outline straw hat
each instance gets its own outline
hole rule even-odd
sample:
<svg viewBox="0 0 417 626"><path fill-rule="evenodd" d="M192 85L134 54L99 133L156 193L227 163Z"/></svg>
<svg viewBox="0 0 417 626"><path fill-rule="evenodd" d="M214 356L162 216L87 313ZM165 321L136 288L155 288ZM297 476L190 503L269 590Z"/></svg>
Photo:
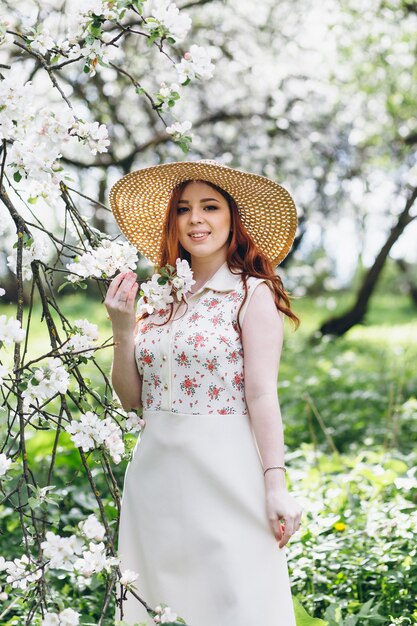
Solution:
<svg viewBox="0 0 417 626"><path fill-rule="evenodd" d="M196 161L172 162L140 169L124 176L114 184L110 191L110 205L119 228L128 240L138 249L140 253L155 265L159 262L163 223L168 202L172 189L181 182L187 180L200 180L212 182L228 192L236 202L242 222L256 245L270 260L274 266L279 264L289 252L295 236L297 225L297 213L293 199L287 191L277 183L263 176L245 172L222 164L213 160L200 160Z"/></svg>

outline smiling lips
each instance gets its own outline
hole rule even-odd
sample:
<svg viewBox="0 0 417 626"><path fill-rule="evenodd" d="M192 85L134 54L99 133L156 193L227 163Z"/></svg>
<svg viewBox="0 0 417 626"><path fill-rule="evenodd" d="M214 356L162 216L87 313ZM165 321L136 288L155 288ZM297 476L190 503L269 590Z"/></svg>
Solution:
<svg viewBox="0 0 417 626"><path fill-rule="evenodd" d="M201 232L189 233L190 238L193 240L203 240L207 238L209 236L210 232L208 231L199 231Z"/></svg>

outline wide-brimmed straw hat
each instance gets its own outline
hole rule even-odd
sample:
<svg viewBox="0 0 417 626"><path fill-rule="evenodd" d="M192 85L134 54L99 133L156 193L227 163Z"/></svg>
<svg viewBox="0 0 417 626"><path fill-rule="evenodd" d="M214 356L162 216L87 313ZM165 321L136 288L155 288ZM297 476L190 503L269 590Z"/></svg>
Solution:
<svg viewBox="0 0 417 626"><path fill-rule="evenodd" d="M225 165L213 160L198 160L196 161L172 162L140 169L124 176L113 185L109 193L110 205L120 230L142 255L156 265L159 261L162 239L162 229L170 194L175 186L186 180L201 180L214 183L229 193L235 200L243 225L258 248L274 265L278 265L287 255L291 248L297 228L297 214L294 202L288 191L279 184L264 176L246 172Z"/></svg>

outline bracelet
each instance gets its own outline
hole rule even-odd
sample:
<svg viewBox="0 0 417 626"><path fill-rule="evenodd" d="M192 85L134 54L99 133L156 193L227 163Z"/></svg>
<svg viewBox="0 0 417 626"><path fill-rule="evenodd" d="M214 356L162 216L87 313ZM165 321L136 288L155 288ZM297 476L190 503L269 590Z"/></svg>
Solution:
<svg viewBox="0 0 417 626"><path fill-rule="evenodd" d="M285 467L283 466L271 466L264 470L264 477L266 473L266 472L271 469L281 469L285 472L287 471Z"/></svg>

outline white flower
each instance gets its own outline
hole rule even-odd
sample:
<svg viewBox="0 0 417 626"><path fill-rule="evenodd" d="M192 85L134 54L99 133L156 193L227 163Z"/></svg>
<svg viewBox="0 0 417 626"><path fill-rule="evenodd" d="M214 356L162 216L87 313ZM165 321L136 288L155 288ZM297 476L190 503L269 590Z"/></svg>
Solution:
<svg viewBox="0 0 417 626"><path fill-rule="evenodd" d="M86 252L80 256L76 262L65 265L69 271L74 273L67 277L70 282L77 282L84 278L93 277L100 278L103 273L107 276L113 276L117 271L124 272L130 269L135 270L137 263L137 250L129 242L115 242L105 239L98 248L93 249L88 243L86 246Z"/></svg>
<svg viewBox="0 0 417 626"><path fill-rule="evenodd" d="M94 343L98 338L99 335L98 330L98 326L89 322L88 320L82 319L74 321L75 330L80 331L73 334L68 341L63 347L63 352L71 351L78 352L83 351L83 356L90 357L94 352Z"/></svg>
<svg viewBox="0 0 417 626"><path fill-rule="evenodd" d="M192 21L188 14L179 11L179 10L175 3L168 0L153 0L153 3L147 3L152 16L154 18L158 21L158 23L165 27L168 35L173 37L177 41L182 41L192 26ZM153 30L155 27L153 21L145 24L147 28Z"/></svg>
<svg viewBox="0 0 417 626"><path fill-rule="evenodd" d="M76 555L81 554L84 547L83 543L76 535L72 535L69 537L63 537L50 531L46 533L45 539L41 544L44 555L49 561L48 566L53 569L62 569L72 571L74 562L76 559Z"/></svg>
<svg viewBox="0 0 417 626"><path fill-rule="evenodd" d="M4 294L6 293L3 287L2 289L0 286L0 296L6 295Z"/></svg>
<svg viewBox="0 0 417 626"><path fill-rule="evenodd" d="M173 92L174 92L178 93L180 88L178 84L176 83L171 83L168 87L165 83L161 83L159 92L162 97L166 98L170 97Z"/></svg>
<svg viewBox="0 0 417 626"><path fill-rule="evenodd" d="M89 546L89 550L83 552L82 558L77 559L74 565L75 570L84 576L92 576L92 574L101 572L103 569L107 569L112 561L106 558L105 550L105 546L103 542L96 544L90 542Z"/></svg>
<svg viewBox="0 0 417 626"><path fill-rule="evenodd" d="M5 453L0 453L0 477L5 475L6 473L9 469L11 464L12 464L12 460L7 457Z"/></svg>
<svg viewBox="0 0 417 626"><path fill-rule="evenodd" d="M158 623L167 623L176 621L178 617L178 615L172 611L172 609L168 606L163 608L159 605L158 605L155 610L156 611L158 615L155 619L155 621L158 620Z"/></svg>
<svg viewBox="0 0 417 626"><path fill-rule="evenodd" d="M120 579L120 583L125 586L130 585L136 581L138 579L139 575L135 572L127 569L123 571Z"/></svg>
<svg viewBox="0 0 417 626"><path fill-rule="evenodd" d="M176 259L177 273L172 274L168 280L164 285L159 284L158 280L162 275L158 272L154 274L150 280L141 285L143 296L139 299L137 307L137 315L141 315L145 312L152 314L155 309L158 310L165 307L174 300L171 292L174 291L178 300L185 299L184 293L186 293L191 285L195 283L192 277L192 270L186 260Z"/></svg>
<svg viewBox="0 0 417 626"><path fill-rule="evenodd" d="M32 276L31 261L38 260L47 263L50 259L52 250L49 243L46 239L40 240L38 240L33 242L29 247L24 246L22 249L22 274L23 280L31 280ZM17 270L17 248L13 248L7 258L7 264L11 271L16 274Z"/></svg>
<svg viewBox="0 0 417 626"><path fill-rule="evenodd" d="M59 626L60 622L59 621L59 616L55 613L53 613L47 612L44 617L41 624L43 626Z"/></svg>
<svg viewBox="0 0 417 626"><path fill-rule="evenodd" d="M11 345L13 343L21 343L25 337L25 330L21 328L21 322L12 317L9 318L5 315L0 315L0 341L7 345Z"/></svg>
<svg viewBox="0 0 417 626"><path fill-rule="evenodd" d="M124 453L125 449L122 437L122 432L118 425L110 418L101 419L94 413L90 411L80 416L80 421L72 420L66 429L72 435L71 438L77 447L81 447L85 452L103 444L108 450L114 462L117 464L121 461L121 457Z"/></svg>
<svg viewBox="0 0 417 626"><path fill-rule="evenodd" d="M103 124L99 124L98 122L86 123L79 120L74 123L70 131L70 135L75 135L87 145L90 149L92 154L95 155L99 152L107 152L107 147L110 143L108 136L107 127Z"/></svg>
<svg viewBox="0 0 417 626"><path fill-rule="evenodd" d="M158 273L155 273L150 280L140 285L144 295L139 299L137 307L137 314L140 315L145 311L151 314L155 309L157 310L165 308L167 304L173 302L173 298L171 295L171 286L167 283L163 285L158 283L158 279L162 276Z"/></svg>
<svg viewBox="0 0 417 626"><path fill-rule="evenodd" d="M166 127L166 132L171 135L174 135L176 139L183 135L192 127L192 123L189 121L185 121L183 122L176 122L170 126Z"/></svg>
<svg viewBox="0 0 417 626"><path fill-rule="evenodd" d="M23 590L27 588L28 583L35 581L41 577L42 573L40 568L32 572L30 569L30 564L28 556L24 554L21 558L17 558L12 561L7 561L4 568L8 575L6 579L7 583L11 584L13 588L17 588Z"/></svg>
<svg viewBox="0 0 417 626"><path fill-rule="evenodd" d="M29 45L33 49L43 55L47 53L47 51L54 47L55 47L55 43L47 30L42 31L44 32L37 33Z"/></svg>
<svg viewBox="0 0 417 626"><path fill-rule="evenodd" d="M41 403L46 400L59 393L63 394L67 392L70 380L70 376L65 367L61 363L60 358L49 358L46 365L35 370L33 377L29 382L26 390L22 392L24 403L27 407L30 403ZM38 384L34 384L34 378Z"/></svg>
<svg viewBox="0 0 417 626"><path fill-rule="evenodd" d="M209 52L204 47L193 44L190 48L189 52L185 53L183 58L180 63L175 64L175 67L178 73L180 83L183 83L190 79L198 78L203 79L210 79L213 75L214 66L211 62L211 57Z"/></svg>
<svg viewBox="0 0 417 626"><path fill-rule="evenodd" d="M77 612L70 608L63 609L63 611L59 613L59 622L60 626L79 626L79 619L80 613Z"/></svg>
<svg viewBox="0 0 417 626"><path fill-rule="evenodd" d="M50 612L46 613L42 621L42 626L78 626L80 613L77 612L70 608L67 608L58 614Z"/></svg>
<svg viewBox="0 0 417 626"><path fill-rule="evenodd" d="M187 260L182 260L178 258L176 261L176 265L177 275L182 278L188 281L189 287L196 282L193 279L193 273L191 268Z"/></svg>
<svg viewBox="0 0 417 626"><path fill-rule="evenodd" d="M134 433L140 431L145 425L145 420L138 415L134 412L128 412L125 421L124 426L129 433Z"/></svg>
<svg viewBox="0 0 417 626"><path fill-rule="evenodd" d="M86 520L79 522L78 526L81 532L89 539L93 539L98 541L102 541L105 536L105 529L104 525L100 523L95 514L91 514Z"/></svg>

